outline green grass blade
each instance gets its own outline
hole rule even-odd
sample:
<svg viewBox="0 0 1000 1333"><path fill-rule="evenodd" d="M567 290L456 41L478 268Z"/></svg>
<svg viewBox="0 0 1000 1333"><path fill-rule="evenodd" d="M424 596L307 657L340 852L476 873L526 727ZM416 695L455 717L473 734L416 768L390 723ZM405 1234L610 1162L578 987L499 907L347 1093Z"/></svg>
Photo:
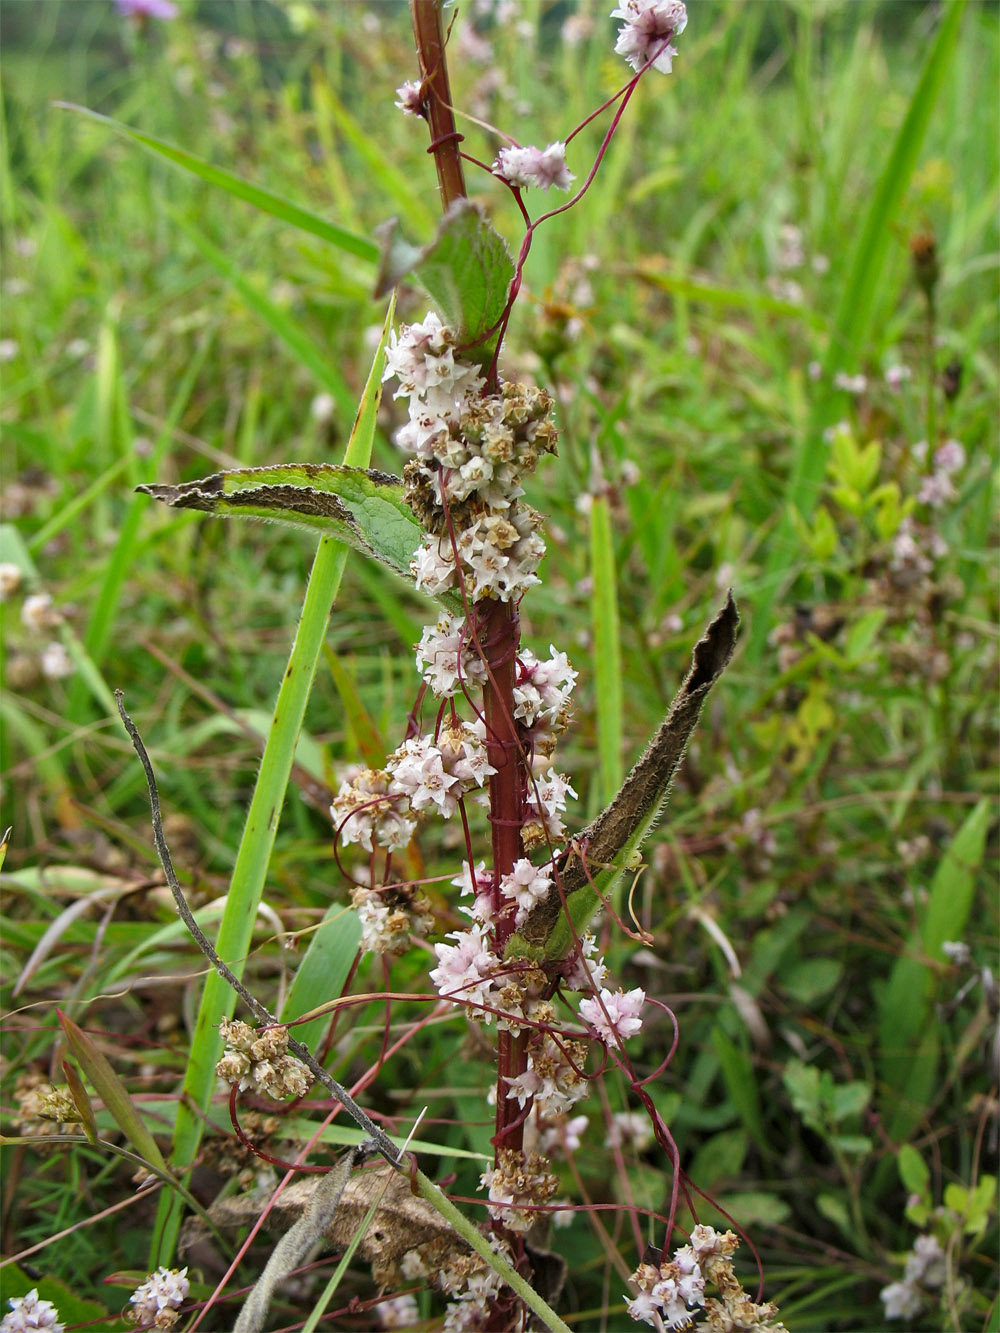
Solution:
<svg viewBox="0 0 1000 1333"><path fill-rule="evenodd" d="M590 517L591 537L591 563L593 583L593 651L597 709L597 724L600 776L599 800L601 805L607 804L623 784L624 772L622 756L623 736L623 685L615 558L609 505L606 496L596 496L593 500Z"/></svg>
<svg viewBox="0 0 1000 1333"><path fill-rule="evenodd" d="M217 951L239 975L250 946L252 928L263 890L300 731L332 609L346 564L347 548L326 538L319 544L306 591L301 617L278 695L230 885L225 911L216 942ZM214 971L206 979L192 1041L192 1055L185 1078L183 1099L178 1110L171 1160L180 1175L194 1162L204 1127L202 1115L211 1100L216 1081L215 1066L223 1047L217 1029L220 1018L232 1016L236 996ZM346 465L365 467L370 460L381 388L381 376L393 309L391 303L379 346L345 454ZM181 1218L180 1206L174 1198L163 1198L158 1216L152 1266L168 1261L174 1252Z"/></svg>
<svg viewBox="0 0 1000 1333"><path fill-rule="evenodd" d="M349 254L373 264L378 261L378 248L374 243L332 223L193 154L87 108L68 103L55 103L61 108L73 111L105 126L216 187L293 227L312 235Z"/></svg>

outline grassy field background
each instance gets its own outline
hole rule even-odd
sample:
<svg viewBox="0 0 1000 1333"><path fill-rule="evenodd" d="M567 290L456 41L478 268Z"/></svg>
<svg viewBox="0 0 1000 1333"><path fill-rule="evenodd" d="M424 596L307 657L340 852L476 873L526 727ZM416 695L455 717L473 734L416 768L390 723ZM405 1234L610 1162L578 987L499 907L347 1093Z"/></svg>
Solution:
<svg viewBox="0 0 1000 1333"><path fill-rule="evenodd" d="M933 1230L948 1250L948 1282L930 1289L912 1328L996 1329L997 977L996 810L997 9L993 4L693 2L672 78L643 81L591 194L536 238L501 368L553 388L563 437L527 496L548 518L549 554L521 613L528 646L565 648L581 675L561 763L579 793L578 827L601 808L662 717L699 634L732 586L743 616L741 648L701 722L635 897L650 949L611 934L605 952L618 977L670 1002L680 1021L681 1049L655 1092L692 1179L748 1230L790 1330L871 1330L886 1326L879 1290L899 1279L914 1239ZM439 207L424 125L394 111L394 88L416 72L405 4L182 3L176 19L136 24L97 0L5 1L2 24L2 561L19 566L24 583L3 602L3 824L13 828L3 876L4 1112L13 1134L32 1080L63 1081L56 1005L100 1040L150 1127L168 1143L201 985L201 960L176 928L151 847L144 783L112 701L120 688L155 762L174 860L196 907L225 895L316 542L309 535L159 509L134 486L260 463L340 461L384 316L369 248L377 224L394 215L413 239L430 237ZM270 867L248 977L279 1008L300 957L275 943L280 931L306 931L346 897L326 809L341 766L400 742L417 683L412 656L429 604L352 555L333 617ZM88 1145L57 1151L6 1147L5 1256L65 1234L1 1276L5 1297L39 1285L70 1322L122 1307L110 1274L148 1272L155 1205L96 1216L132 1193L127 1165ZM603 9L542 2L459 12L450 52L454 102L529 142L558 140L626 78ZM406 1124L429 1103L424 1137L455 1194L472 1194L490 1129L487 1082L459 1024L432 1028L379 1071L366 1103ZM604 1232L582 1216L553 1239L573 1274L560 1309L579 1330L622 1329L621 1276L634 1265L629 1228ZM670 1175L656 1153L634 1145L614 1169L598 1114L566 1196L662 1208ZM351 251L264 209L74 107L84 107L246 180L362 239ZM377 1060L387 1009L373 1002L339 1028L333 1066L344 1081ZM595 592L593 496L611 507L617 624ZM518 216L494 181L470 172L469 189L516 248ZM401 472L390 438L403 415L385 396L373 465ZM428 874L456 873L461 850L428 833L420 844ZM393 964L392 990L426 990L425 954ZM582 177L603 133L601 121L573 141L570 165ZM24 622L24 596L50 593L60 623ZM934 490L936 449L957 440L962 460ZM298 1326L310 1304L290 1296L273 1327ZM465 147L490 161L496 142L470 124ZM423 317L420 293L402 290L401 318ZM385 979L365 963L354 990L377 992ZM326 1327L367 1329L372 1315L345 1313ZM594 639L620 652L620 669L607 671ZM612 1080L604 1116L625 1106ZM353 1269L347 1293L373 1293ZM927 299L930 246L940 275ZM303 1107L285 1139L305 1135ZM441 892L442 931L455 923Z"/></svg>

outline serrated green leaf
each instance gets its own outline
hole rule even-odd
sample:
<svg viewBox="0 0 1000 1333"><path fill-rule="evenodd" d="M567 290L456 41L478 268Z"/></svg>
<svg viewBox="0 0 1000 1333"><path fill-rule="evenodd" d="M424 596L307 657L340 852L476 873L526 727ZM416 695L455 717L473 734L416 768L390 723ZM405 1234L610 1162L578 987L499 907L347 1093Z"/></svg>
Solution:
<svg viewBox="0 0 1000 1333"><path fill-rule="evenodd" d="M219 516L267 519L288 523L338 540L381 562L413 586L408 565L422 537L420 526L403 499L403 485L400 478L374 470L331 464L283 464L222 472L179 485L151 485L138 488L173 508L189 508ZM439 599L457 607L458 593L446 593Z"/></svg>
<svg viewBox="0 0 1000 1333"><path fill-rule="evenodd" d="M441 221L433 242L419 250L403 241L394 227L387 226L379 232L384 251L375 295L388 291L405 276L411 275L439 306L445 323L455 331L466 355L482 363L489 360L497 339L496 327L503 313L514 268L506 243L480 209L468 199L455 200Z"/></svg>

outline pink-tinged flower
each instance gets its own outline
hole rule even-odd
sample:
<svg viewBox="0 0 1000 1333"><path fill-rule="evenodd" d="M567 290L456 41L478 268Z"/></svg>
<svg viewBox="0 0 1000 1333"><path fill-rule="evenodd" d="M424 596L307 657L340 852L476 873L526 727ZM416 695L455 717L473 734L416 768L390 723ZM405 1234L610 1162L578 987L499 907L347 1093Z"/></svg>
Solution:
<svg viewBox="0 0 1000 1333"><path fill-rule="evenodd" d="M115 0L119 12L124 16L141 21L148 19L169 20L177 16L177 6L170 0Z"/></svg>
<svg viewBox="0 0 1000 1333"><path fill-rule="evenodd" d="M860 373L852 375L842 371L835 373L834 382L835 387L855 396L863 394L867 388L867 377Z"/></svg>
<svg viewBox="0 0 1000 1333"><path fill-rule="evenodd" d="M553 186L563 190L568 189L575 176L567 170L565 158L566 145L556 141L543 150L533 147L507 147L500 150L492 168L494 173L512 185L519 188L535 187L547 190Z"/></svg>
<svg viewBox="0 0 1000 1333"><path fill-rule="evenodd" d="M396 90L399 99L393 104L406 115L421 116L423 106L422 83L418 81L408 80Z"/></svg>
<svg viewBox="0 0 1000 1333"><path fill-rule="evenodd" d="M619 31L615 49L636 72L641 69L656 55L652 68L664 73L671 73L672 59L678 53L672 45L663 43L683 32L687 22L686 8L680 0L624 0L623 4L611 12L611 17L625 20L624 26Z"/></svg>
<svg viewBox="0 0 1000 1333"><path fill-rule="evenodd" d="M500 887L503 897L517 903L516 925L520 926L524 921L535 904L546 896L552 884L552 880L526 858L521 858L515 863L513 871L501 878Z"/></svg>
<svg viewBox="0 0 1000 1333"><path fill-rule="evenodd" d="M919 501L933 508L941 508L956 497L957 493L948 473L943 470L938 470L923 479L918 496Z"/></svg>
<svg viewBox="0 0 1000 1333"><path fill-rule="evenodd" d="M642 1026L641 1009L645 1001L645 992L640 988L636 988L627 993L620 991L614 993L603 987L599 997L587 997L580 1001L580 1016L592 1026L605 1042L616 1043L625 1040L639 1032Z"/></svg>
<svg viewBox="0 0 1000 1333"><path fill-rule="evenodd" d="M934 463L937 469L945 474L950 475L961 470L966 464L966 452L964 447L958 440L949 439L934 452Z"/></svg>
<svg viewBox="0 0 1000 1333"><path fill-rule="evenodd" d="M904 384L912 378L912 373L909 367L902 364L893 364L886 368L884 375L886 383L893 392L899 392Z"/></svg>

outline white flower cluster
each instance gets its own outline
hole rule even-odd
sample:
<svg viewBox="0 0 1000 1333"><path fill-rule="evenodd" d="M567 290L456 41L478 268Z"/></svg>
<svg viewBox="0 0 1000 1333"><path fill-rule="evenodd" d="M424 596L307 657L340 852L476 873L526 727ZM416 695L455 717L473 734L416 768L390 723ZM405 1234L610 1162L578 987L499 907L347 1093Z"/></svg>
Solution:
<svg viewBox="0 0 1000 1333"><path fill-rule="evenodd" d="M881 1290L880 1298L885 1308L885 1319L911 1319L922 1312L927 1302L928 1289L941 1287L946 1278L946 1255L935 1235L918 1236L906 1261L903 1280L888 1285Z"/></svg>
<svg viewBox="0 0 1000 1333"><path fill-rule="evenodd" d="M51 1302L39 1298L37 1288L33 1288L24 1297L11 1297L7 1300L11 1308L0 1322L0 1333L30 1333L34 1330L50 1330L50 1333L63 1333L65 1325L58 1321L58 1310Z"/></svg>
<svg viewBox="0 0 1000 1333"><path fill-rule="evenodd" d="M513 695L515 706L514 715L526 731L534 754L550 755L557 737L567 726L569 718L568 704L578 673L571 667L566 654L550 646L550 657L542 662L528 649L518 655Z"/></svg>
<svg viewBox="0 0 1000 1333"><path fill-rule="evenodd" d="M552 187L567 190L575 177L567 168L565 159L566 145L556 141L543 150L532 146L525 147L513 146L500 149L492 167L492 172L516 188L536 187L546 190Z"/></svg>
<svg viewBox="0 0 1000 1333"><path fill-rule="evenodd" d="M430 903L424 894L407 886L395 886L391 889L357 886L352 890L351 899L362 926L360 947L363 953L393 954L405 952L410 946L412 932L421 935L431 932L434 923Z"/></svg>
<svg viewBox="0 0 1000 1333"><path fill-rule="evenodd" d="M410 843L419 817L435 813L447 819L456 813L464 796L480 792L495 769L487 760L484 723L479 720L471 724L459 723L441 730L436 739L427 735L406 740L387 760L384 769L363 769L343 782L331 806L331 814L337 825L341 845L356 843L371 853L377 845L389 851L400 851Z"/></svg>
<svg viewBox="0 0 1000 1333"><path fill-rule="evenodd" d="M615 49L616 53L623 56L632 69L638 72L656 55L652 68L666 74L672 72L672 61L677 52L668 40L679 35L687 25L687 11L681 0L623 0L622 4L611 12L611 17L624 19L624 25L619 31Z"/></svg>
<svg viewBox="0 0 1000 1333"><path fill-rule="evenodd" d="M456 813L460 798L485 786L488 777L497 771L488 762L484 738L485 724L479 721L471 725L460 723L440 731L436 742L429 736L418 737L404 742L385 763L391 777L390 792L405 797L413 813L432 811L447 819Z"/></svg>
<svg viewBox="0 0 1000 1333"><path fill-rule="evenodd" d="M957 491L951 479L954 474L962 470L966 462L966 453L964 447L958 440L949 439L936 450L933 457L934 470L923 479L918 497L919 502L933 508L943 508L957 497Z"/></svg>
<svg viewBox="0 0 1000 1333"><path fill-rule="evenodd" d="M472 684L481 684L486 676L484 661L471 645L463 619L444 612L434 626L426 626L416 650L416 661L424 679L437 697L450 698Z"/></svg>
<svg viewBox="0 0 1000 1333"><path fill-rule="evenodd" d="M732 1257L740 1243L731 1231L719 1232L712 1227L700 1224L693 1228L687 1245L677 1249L671 1259L659 1265L643 1262L629 1280L636 1294L626 1301L626 1308L633 1319L649 1324L660 1333L665 1329L685 1329L691 1326L699 1307L704 1307L706 1320L697 1327L707 1330L753 1330L757 1333L787 1333L783 1325L774 1319L778 1309L771 1303L757 1304L745 1293L732 1265ZM719 1293L717 1297L706 1297L706 1284L712 1284Z"/></svg>
<svg viewBox="0 0 1000 1333"><path fill-rule="evenodd" d="M149 1276L135 1291L130 1298L133 1309L128 1315L140 1328L163 1330L173 1328L179 1320L178 1310L189 1294L189 1283L186 1276L187 1268L176 1270L161 1266L157 1271Z"/></svg>
<svg viewBox="0 0 1000 1333"><path fill-rule="evenodd" d="M418 587L434 596L463 582L473 602L487 597L510 600L538 581L535 572L545 549L537 530L540 521L534 511L518 502L523 493L519 479L536 466L540 454L555 452L556 430L549 418L552 400L543 390L509 383L499 393L483 395L484 380L477 367L454 358L455 335L431 311L422 323L411 325L392 337L386 358L385 379L394 376L400 381L395 396L408 398L408 420L396 434L396 442L411 458L404 471L407 502L428 533L410 565Z"/></svg>
<svg viewBox="0 0 1000 1333"><path fill-rule="evenodd" d="M563 839L566 831L560 815L566 809L567 797L576 798L577 794L564 775L557 773L554 768L549 768L540 781L534 781L530 784L525 803L525 821L521 831L525 849L554 844Z"/></svg>
<svg viewBox="0 0 1000 1333"><path fill-rule="evenodd" d="M216 1066L216 1073L225 1082L238 1085L240 1091L250 1090L264 1093L276 1101L289 1096L302 1097L313 1083L313 1076L302 1062L287 1053L289 1036L287 1028L278 1026L259 1031L242 1021L223 1018L218 1027L227 1046Z"/></svg>
<svg viewBox="0 0 1000 1333"><path fill-rule="evenodd" d="M944 537L934 529L915 523L911 516L907 516L902 521L892 541L892 552L889 568L893 583L900 587L910 587L931 572L936 562L948 553L948 544Z"/></svg>
<svg viewBox="0 0 1000 1333"><path fill-rule="evenodd" d="M588 1085L581 1072L587 1052L585 1043L564 1040L558 1043L549 1034L537 1034L528 1054L528 1069L524 1074L508 1078L509 1089L506 1097L516 1099L522 1110L530 1100L541 1117L554 1116L567 1112L580 1100L587 1095Z"/></svg>

